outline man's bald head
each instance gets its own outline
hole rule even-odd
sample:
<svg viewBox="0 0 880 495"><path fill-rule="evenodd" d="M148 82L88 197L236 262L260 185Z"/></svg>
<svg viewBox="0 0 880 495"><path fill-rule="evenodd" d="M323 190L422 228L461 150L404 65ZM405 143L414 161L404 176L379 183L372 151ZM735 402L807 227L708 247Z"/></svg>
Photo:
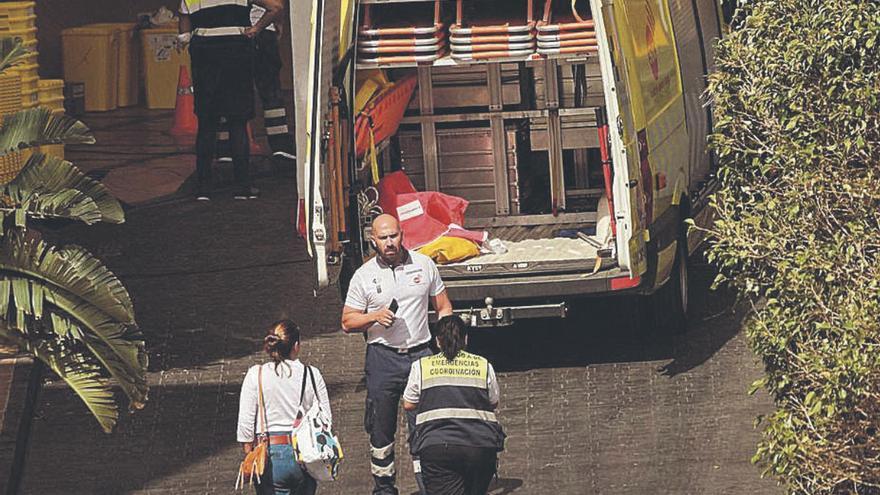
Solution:
<svg viewBox="0 0 880 495"><path fill-rule="evenodd" d="M371 238L374 248L379 256L386 264L395 265L401 262L403 258L404 252L402 245L403 234L398 220L390 214L381 214L372 221L372 229Z"/></svg>
<svg viewBox="0 0 880 495"><path fill-rule="evenodd" d="M393 216L387 213L383 213L378 216L373 220L372 225L372 229L375 233L377 230L394 229L399 231L400 227L399 221Z"/></svg>

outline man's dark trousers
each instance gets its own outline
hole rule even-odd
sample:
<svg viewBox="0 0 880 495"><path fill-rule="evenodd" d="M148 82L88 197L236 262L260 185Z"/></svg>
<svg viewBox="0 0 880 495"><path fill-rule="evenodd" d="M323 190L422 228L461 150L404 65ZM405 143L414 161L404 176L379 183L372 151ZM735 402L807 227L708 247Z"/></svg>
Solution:
<svg viewBox="0 0 880 495"><path fill-rule="evenodd" d="M375 483L373 495L397 495L394 444L400 400L406 385L412 363L433 353L428 348L409 354L401 354L393 349L377 344L369 344L366 351L365 366L367 393L365 413L365 429L370 437L371 449L371 469ZM417 483L424 494L418 459L414 458L413 462ZM415 411L406 413L409 433L415 428Z"/></svg>

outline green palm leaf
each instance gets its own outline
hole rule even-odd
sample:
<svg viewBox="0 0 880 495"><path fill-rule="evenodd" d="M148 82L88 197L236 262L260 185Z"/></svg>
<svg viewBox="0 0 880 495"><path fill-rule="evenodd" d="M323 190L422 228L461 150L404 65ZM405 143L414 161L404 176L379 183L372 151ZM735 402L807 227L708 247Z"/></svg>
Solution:
<svg viewBox="0 0 880 495"><path fill-rule="evenodd" d="M141 409L147 400L148 386L145 375L147 359L142 336L138 329L109 321L97 324L95 332L91 328L95 319L95 312L92 308L90 317L83 317L84 308L79 310L73 317L53 306L57 301L50 297L47 302L52 311L44 323L25 317L25 323L28 327L39 323L46 329L46 322L51 322L51 332L61 338L82 342L101 363L109 374L127 395L133 408ZM90 322L83 326L82 321Z"/></svg>
<svg viewBox="0 0 880 495"><path fill-rule="evenodd" d="M15 344L44 363L58 375L83 401L104 431L108 433L112 431L118 419L118 410L109 381L102 374L101 367L88 355L75 351L62 343L40 338L27 338L4 324L0 323L0 337Z"/></svg>
<svg viewBox="0 0 880 495"><path fill-rule="evenodd" d="M68 298L92 305L99 311L120 322L129 325L135 325L133 305L128 292L116 276L99 260L79 246L67 246L61 249L57 249L32 235L27 235L19 231L12 231L0 240L0 272L12 273L19 278L25 278L40 282L50 291L59 290L69 294ZM3 303L0 299L0 314L3 314ZM22 296L22 308L25 301Z"/></svg>
<svg viewBox="0 0 880 495"><path fill-rule="evenodd" d="M8 37L0 38L0 73L12 66L21 63L30 52L30 50L26 49L22 44L22 40L18 38Z"/></svg>
<svg viewBox="0 0 880 495"><path fill-rule="evenodd" d="M30 108L5 116L0 127L0 156L4 155L22 148L51 144L93 144L95 140L90 131L82 122L65 115L55 115L45 108Z"/></svg>
<svg viewBox="0 0 880 495"><path fill-rule="evenodd" d="M148 387L145 376L147 357L142 334L134 323L133 311L128 293L116 277L84 249L74 246L57 250L38 239L16 230L0 239L0 316L5 317L9 325L27 335L35 333L34 328L51 330L57 336L83 342L117 382L137 409L146 401Z"/></svg>
<svg viewBox="0 0 880 495"><path fill-rule="evenodd" d="M124 211L118 201L103 184L88 177L71 163L56 157L37 153L31 156L17 177L4 187L3 192L8 198L6 207L0 207L0 211L25 210L28 216L39 218L62 218L76 220L91 224L101 221L118 224L124 222Z"/></svg>

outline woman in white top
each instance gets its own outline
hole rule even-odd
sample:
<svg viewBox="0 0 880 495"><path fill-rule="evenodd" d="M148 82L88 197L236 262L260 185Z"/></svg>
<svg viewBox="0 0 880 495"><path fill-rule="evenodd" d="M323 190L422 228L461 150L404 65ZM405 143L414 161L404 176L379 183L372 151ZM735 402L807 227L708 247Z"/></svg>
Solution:
<svg viewBox="0 0 880 495"><path fill-rule="evenodd" d="M241 391L237 435L237 440L242 444L245 454L253 449L258 435L269 433L269 456L261 482L257 484L257 493L261 495L312 495L316 489L316 483L295 460L290 435L300 404L307 411L317 399L327 416L331 415L326 386L321 374L316 368L311 367L317 390L316 394L311 386L305 388L304 396L300 397L305 367L297 358L300 348L300 332L296 324L287 318L273 323L264 341L264 349L271 359L268 363L251 367L245 376ZM266 412L265 422L267 427L260 428L264 421L259 418L259 384L261 380Z"/></svg>

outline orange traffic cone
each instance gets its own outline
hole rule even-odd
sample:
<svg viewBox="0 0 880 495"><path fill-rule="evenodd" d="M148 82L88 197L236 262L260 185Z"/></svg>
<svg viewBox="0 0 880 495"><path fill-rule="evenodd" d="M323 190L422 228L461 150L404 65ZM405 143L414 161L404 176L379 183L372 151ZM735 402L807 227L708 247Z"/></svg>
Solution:
<svg viewBox="0 0 880 495"><path fill-rule="evenodd" d="M265 152L261 144L254 138L250 121L247 124L247 132L248 138L250 145L250 155L264 155Z"/></svg>
<svg viewBox="0 0 880 495"><path fill-rule="evenodd" d="M169 132L173 136L177 138L192 138L197 134L198 126L198 122L194 112L194 101L192 84L187 70L185 66L181 65L180 67L174 118L173 125Z"/></svg>

